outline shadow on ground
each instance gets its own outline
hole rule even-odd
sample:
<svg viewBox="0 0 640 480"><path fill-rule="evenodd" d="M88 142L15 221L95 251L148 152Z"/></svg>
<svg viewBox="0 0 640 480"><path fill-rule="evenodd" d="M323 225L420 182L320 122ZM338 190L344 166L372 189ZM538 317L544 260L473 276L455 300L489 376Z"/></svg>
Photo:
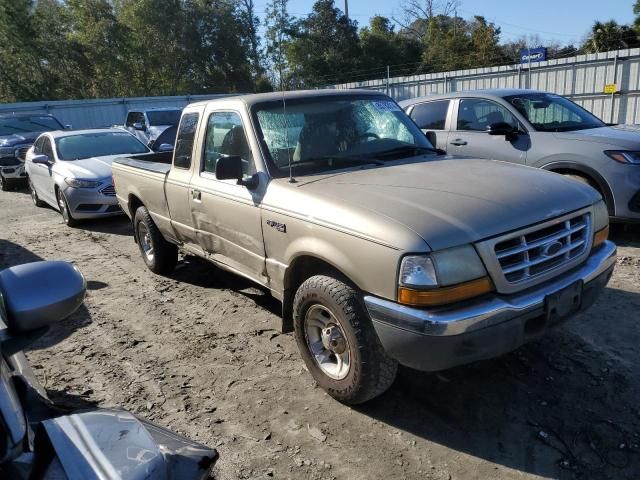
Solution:
<svg viewBox="0 0 640 480"><path fill-rule="evenodd" d="M640 393L640 366L629 357L615 357L578 334L582 321L590 321L589 315L599 318L591 330L608 329L613 323L623 332L637 330L638 316L622 316L602 306L593 313L587 312L538 341L500 358L432 374L401 368L395 385L383 396L357 409L363 413L395 427L449 448L517 470L553 478L592 478L607 479L636 478L640 468L640 411L637 400ZM603 296L620 305L631 301L640 304L640 295L608 288Z"/></svg>

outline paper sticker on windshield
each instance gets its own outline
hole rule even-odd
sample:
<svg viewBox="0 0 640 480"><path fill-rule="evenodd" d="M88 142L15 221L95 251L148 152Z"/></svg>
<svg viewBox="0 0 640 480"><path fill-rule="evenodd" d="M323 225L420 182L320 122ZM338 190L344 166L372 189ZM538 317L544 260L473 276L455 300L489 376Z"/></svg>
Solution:
<svg viewBox="0 0 640 480"><path fill-rule="evenodd" d="M373 104L377 110L381 111L382 112L386 112L401 111L401 108L395 103L391 101L374 101Z"/></svg>

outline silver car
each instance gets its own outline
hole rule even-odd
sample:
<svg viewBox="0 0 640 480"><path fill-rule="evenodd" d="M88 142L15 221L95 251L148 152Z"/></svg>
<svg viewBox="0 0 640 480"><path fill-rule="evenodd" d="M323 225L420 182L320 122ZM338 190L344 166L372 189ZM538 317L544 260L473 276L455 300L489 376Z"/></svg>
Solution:
<svg viewBox="0 0 640 480"><path fill-rule="evenodd" d="M122 213L115 197L115 191L112 181L111 164L113 159L124 154L142 154L150 152L149 148L127 132L110 129L93 129L89 130L47 132L38 137L33 147L27 152L25 165L28 176L32 199L36 206L51 205L61 212L65 224L75 226L79 220L117 215Z"/></svg>
<svg viewBox="0 0 640 480"><path fill-rule="evenodd" d="M594 187L606 201L610 218L625 221L640 221L640 128L628 125L609 126L581 107L562 96L535 90L507 89L495 89L457 92L405 100L399 103L436 146L450 154L507 161L541 168L563 174Z"/></svg>

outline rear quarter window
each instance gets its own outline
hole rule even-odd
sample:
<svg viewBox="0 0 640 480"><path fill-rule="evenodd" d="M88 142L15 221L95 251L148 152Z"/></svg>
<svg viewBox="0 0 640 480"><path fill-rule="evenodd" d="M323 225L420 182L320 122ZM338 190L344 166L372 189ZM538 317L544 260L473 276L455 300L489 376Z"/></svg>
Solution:
<svg viewBox="0 0 640 480"><path fill-rule="evenodd" d="M174 151L174 167L178 168L189 169L191 165L194 144L194 140L199 117L199 113L195 112L183 115L179 125Z"/></svg>
<svg viewBox="0 0 640 480"><path fill-rule="evenodd" d="M421 129L432 130L444 130L446 121L447 114L450 102L449 100L444 100L440 101L434 101L416 105L411 112L411 117Z"/></svg>

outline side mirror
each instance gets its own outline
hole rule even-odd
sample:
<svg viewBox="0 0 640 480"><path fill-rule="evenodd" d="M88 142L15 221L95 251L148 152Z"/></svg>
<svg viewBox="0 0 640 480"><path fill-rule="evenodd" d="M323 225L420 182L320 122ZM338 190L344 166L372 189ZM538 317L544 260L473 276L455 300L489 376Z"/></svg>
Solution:
<svg viewBox="0 0 640 480"><path fill-rule="evenodd" d="M497 122L488 126L487 131L488 135L504 135L506 140L511 140L517 137L519 131L511 125L505 122Z"/></svg>
<svg viewBox="0 0 640 480"><path fill-rule="evenodd" d="M160 145L157 150L159 152L167 152L172 151L174 150L174 146L171 144L164 143Z"/></svg>
<svg viewBox="0 0 640 480"><path fill-rule="evenodd" d="M221 157L216 161L215 175L218 180L222 180L233 179L237 180L237 184L245 186L252 190L258 186L259 181L257 175L254 175L245 179L243 173L243 169L242 165L243 161L241 157L236 155L231 155L233 156Z"/></svg>
<svg viewBox="0 0 640 480"><path fill-rule="evenodd" d="M135 130L142 131L146 130L145 126L141 123L133 123L132 126Z"/></svg>
<svg viewBox="0 0 640 480"><path fill-rule="evenodd" d="M41 164L48 165L50 161L48 155L44 154L36 154L38 155L34 155L31 159L31 162L35 164Z"/></svg>
<svg viewBox="0 0 640 480"><path fill-rule="evenodd" d="M67 124L63 126L64 130L72 130L72 126L71 124Z"/></svg>
<svg viewBox="0 0 640 480"><path fill-rule="evenodd" d="M85 279L78 269L70 263L61 261L40 261L7 268L0 272L0 291L3 295L7 313L9 327L19 333L26 333L55 323L67 317L77 310L84 300L86 285Z"/></svg>

